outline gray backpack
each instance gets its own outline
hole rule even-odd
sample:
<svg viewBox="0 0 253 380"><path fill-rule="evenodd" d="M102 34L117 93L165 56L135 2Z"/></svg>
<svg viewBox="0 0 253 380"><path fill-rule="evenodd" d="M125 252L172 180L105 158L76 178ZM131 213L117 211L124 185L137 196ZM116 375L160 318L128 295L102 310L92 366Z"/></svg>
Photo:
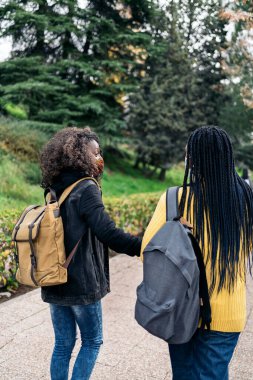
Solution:
<svg viewBox="0 0 253 380"><path fill-rule="evenodd" d="M181 224L178 206L178 187L174 187L167 190L166 203L166 222L154 236L144 250L143 276L143 280L137 289L137 299L135 309L135 318L142 327L152 334L172 344L181 344L189 341L195 332L201 319L201 327L210 329L211 317L211 312L204 264L201 251L197 242L191 232L190 228L185 225Z"/></svg>

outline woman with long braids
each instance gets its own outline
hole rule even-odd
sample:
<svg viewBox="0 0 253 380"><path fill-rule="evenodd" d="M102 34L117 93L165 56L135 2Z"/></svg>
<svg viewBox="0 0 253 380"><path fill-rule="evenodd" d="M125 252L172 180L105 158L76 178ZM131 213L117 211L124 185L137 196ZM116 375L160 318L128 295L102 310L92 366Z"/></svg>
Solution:
<svg viewBox="0 0 253 380"><path fill-rule="evenodd" d="M78 247L68 268L68 281L64 284L42 288L42 300L50 304L51 317L55 336L55 343L51 363L51 380L67 380L71 355L76 341L76 329L79 328L81 337L81 347L75 361L71 380L89 380L102 342L102 319L101 300L110 290L108 247L131 256L140 256L141 240L118 229L105 211L98 182L103 172L104 164L97 135L88 128L72 128L62 129L46 144L41 154L42 185L45 189L49 188L54 190L58 199L66 188L80 180L86 178L78 183L61 206L61 214L63 222L65 248L68 257L74 247Z"/></svg>
<svg viewBox="0 0 253 380"><path fill-rule="evenodd" d="M199 329L188 343L175 345L170 344L169 349L174 380L228 380L228 366L237 343L240 332L244 329L246 318L246 269L252 265L253 219L253 192L246 182L236 173L231 143L227 134L224 130L211 126L196 129L190 136L186 148L186 165L183 186L179 190L179 205L181 214L193 227L193 232L201 247L205 263L208 282L212 315L211 330L205 330ZM145 233L142 246L142 251L153 236L166 221L166 194L163 194L158 204L152 219Z"/></svg>

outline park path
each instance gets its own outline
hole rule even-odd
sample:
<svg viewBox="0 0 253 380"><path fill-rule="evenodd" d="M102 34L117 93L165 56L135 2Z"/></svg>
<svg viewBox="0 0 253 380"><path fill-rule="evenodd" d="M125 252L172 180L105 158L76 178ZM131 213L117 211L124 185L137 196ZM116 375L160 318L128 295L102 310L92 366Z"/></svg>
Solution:
<svg viewBox="0 0 253 380"><path fill-rule="evenodd" d="M166 343L146 333L135 321L133 316L134 310L136 286L140 283L142 276L142 265L137 258L131 258L124 255L117 255L110 260L111 270L111 284L112 292L103 299L104 341L91 380L168 380L172 379L168 351ZM49 371L50 356L53 344L53 333L50 321L48 305L40 300L40 290L35 290L0 305L0 380L50 380ZM241 337L230 367L230 380L253 380L253 282L249 280L248 289L248 319L246 328ZM80 341L79 337L71 362L72 366L76 355Z"/></svg>

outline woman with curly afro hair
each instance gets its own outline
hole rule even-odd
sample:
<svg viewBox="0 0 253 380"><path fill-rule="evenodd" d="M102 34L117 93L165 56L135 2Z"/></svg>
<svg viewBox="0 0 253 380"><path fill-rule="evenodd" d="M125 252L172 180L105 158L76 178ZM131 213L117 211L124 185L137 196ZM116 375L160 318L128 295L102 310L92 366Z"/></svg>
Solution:
<svg viewBox="0 0 253 380"><path fill-rule="evenodd" d="M42 299L49 304L55 336L55 344L52 356L50 371L52 380L68 380L70 357L76 341L76 326L80 331L82 344L74 365L72 376L72 380L85 380L90 378L102 341L102 320L101 299L110 291L108 247L117 252L125 253L130 256L140 256L141 240L118 229L105 211L101 195L101 191L97 181L102 175L104 164L97 135L88 128L78 128L72 127L61 130L47 143L42 151L40 159L42 174L42 185L45 189L49 188L54 190L58 198L68 186L85 177L91 178L79 182L61 206L61 214L63 222L65 247L67 256L80 239L80 243L68 268L68 282L62 285L51 286L42 288Z"/></svg>

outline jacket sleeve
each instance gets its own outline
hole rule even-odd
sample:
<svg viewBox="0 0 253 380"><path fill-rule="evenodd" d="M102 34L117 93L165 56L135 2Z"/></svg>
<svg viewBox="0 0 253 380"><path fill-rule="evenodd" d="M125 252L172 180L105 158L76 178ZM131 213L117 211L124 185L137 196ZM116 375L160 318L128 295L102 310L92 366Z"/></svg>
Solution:
<svg viewBox="0 0 253 380"><path fill-rule="evenodd" d="M91 230L101 242L108 246L113 250L119 253L125 253L131 256L139 256L141 247L141 239L133 236L116 227L113 221L105 210L100 191L96 185L92 184L86 188L80 200L79 210L80 214L85 220Z"/></svg>

